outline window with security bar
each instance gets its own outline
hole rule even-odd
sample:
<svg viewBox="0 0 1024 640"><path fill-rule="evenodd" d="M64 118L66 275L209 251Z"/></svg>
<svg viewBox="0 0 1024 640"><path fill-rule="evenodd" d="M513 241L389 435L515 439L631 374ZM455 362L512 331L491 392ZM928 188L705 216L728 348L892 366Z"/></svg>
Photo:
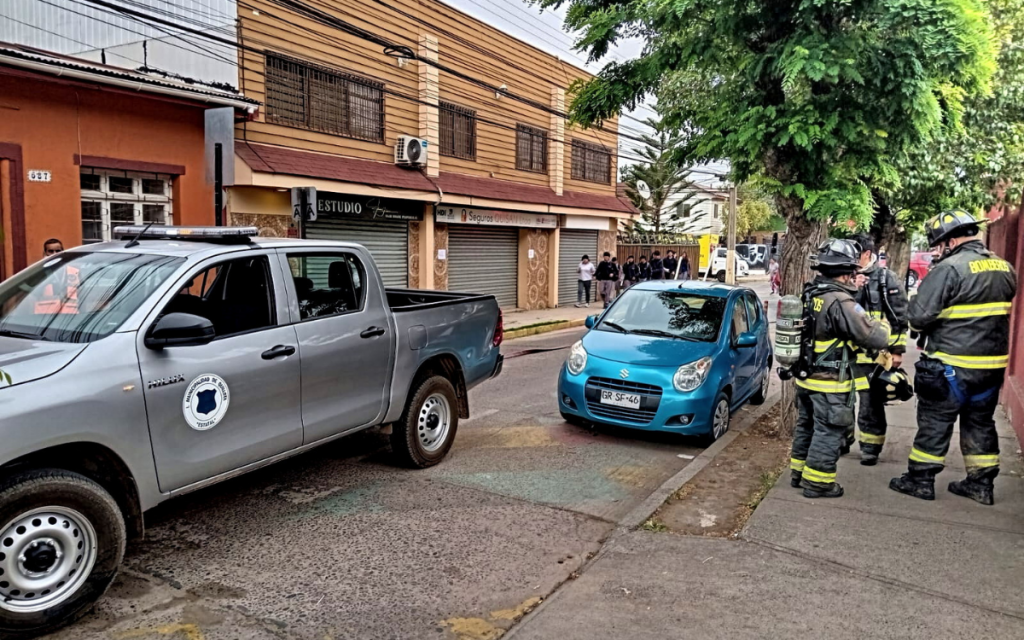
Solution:
<svg viewBox="0 0 1024 640"><path fill-rule="evenodd" d="M113 229L120 225L173 225L173 175L164 174L118 171L81 167L80 178L83 244L111 241Z"/></svg>
<svg viewBox="0 0 1024 640"><path fill-rule="evenodd" d="M374 142L384 142L384 83L338 70L269 53L266 57L266 117L269 122L299 127Z"/></svg>
<svg viewBox="0 0 1024 640"><path fill-rule="evenodd" d="M547 163L548 143L547 132L543 129L517 123L516 134L516 168L525 171L547 173Z"/></svg>
<svg viewBox="0 0 1024 640"><path fill-rule="evenodd" d="M440 155L476 161L476 111L452 103L440 102L438 110L439 114L440 136L439 143Z"/></svg>
<svg viewBox="0 0 1024 640"><path fill-rule="evenodd" d="M612 153L607 147L574 139L572 143L572 179L605 184L609 184L611 180Z"/></svg>

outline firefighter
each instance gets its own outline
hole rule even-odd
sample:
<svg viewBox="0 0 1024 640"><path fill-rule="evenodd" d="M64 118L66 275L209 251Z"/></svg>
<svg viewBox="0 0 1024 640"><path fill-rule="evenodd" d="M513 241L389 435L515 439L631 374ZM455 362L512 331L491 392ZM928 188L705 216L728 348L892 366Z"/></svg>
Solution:
<svg viewBox="0 0 1024 640"><path fill-rule="evenodd" d="M909 472L889 483L893 490L922 499L934 500L934 477L943 469L955 422L960 418L960 443L967 471L966 479L949 483L948 491L986 505L994 505L993 482L999 471L997 433L993 417L1008 360L1011 304L1016 290L1016 275L1011 265L987 250L979 239L979 222L966 211L952 209L926 222L928 243L939 254L909 307L910 326L926 340L923 356L916 365L915 385L919 399L917 410L918 429L909 458Z"/></svg>
<svg viewBox="0 0 1024 640"><path fill-rule="evenodd" d="M888 269L879 265L873 240L869 235L861 234L853 238L861 250L859 279L863 280L855 299L872 319L886 319L891 329L887 351L891 356L891 366L883 367L884 370L899 369L906 349L907 335L907 297L898 278ZM860 390L857 422L860 432L861 465L874 466L877 462L885 441L887 426L885 407L887 399L884 385L871 384L868 390ZM859 377L873 378L877 368L876 359L877 354L862 351L857 354L857 371ZM848 435L847 445L852 445L853 436L852 430Z"/></svg>
<svg viewBox="0 0 1024 640"><path fill-rule="evenodd" d="M813 341L813 356L807 364L808 377L796 380L798 415L791 456L792 486L803 487L803 496L810 498L843 496L843 488L836 481L836 466L847 430L854 424L853 408L857 390L868 387L868 380L855 374L856 350L882 350L889 344L890 329L884 320L872 319L855 300L854 274L860 269L860 252L852 241L830 240L821 246L811 268L820 273L805 289L809 321L805 329L804 340Z"/></svg>

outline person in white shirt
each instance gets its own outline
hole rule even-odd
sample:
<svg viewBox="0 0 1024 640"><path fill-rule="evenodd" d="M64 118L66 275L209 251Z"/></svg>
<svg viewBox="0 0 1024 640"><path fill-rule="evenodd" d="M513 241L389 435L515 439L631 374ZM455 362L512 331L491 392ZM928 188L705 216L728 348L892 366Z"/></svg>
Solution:
<svg viewBox="0 0 1024 640"><path fill-rule="evenodd" d="M578 280L578 301L575 307L589 307L589 303L591 291L592 281L596 272L596 267L590 260L588 255L583 255L580 263L577 268Z"/></svg>

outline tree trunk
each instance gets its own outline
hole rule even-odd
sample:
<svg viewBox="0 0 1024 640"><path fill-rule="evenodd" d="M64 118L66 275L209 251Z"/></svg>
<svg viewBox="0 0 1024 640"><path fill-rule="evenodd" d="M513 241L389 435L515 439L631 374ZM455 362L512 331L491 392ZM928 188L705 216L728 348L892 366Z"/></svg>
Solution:
<svg viewBox="0 0 1024 640"><path fill-rule="evenodd" d="M777 196L775 200L778 211L786 218L787 231L781 256L780 267L782 295L801 295L805 283L811 280L812 274L809 258L817 249L825 238L826 232L826 223L806 219L801 199L791 197ZM778 426L779 436L791 437L797 416L795 397L795 384L791 381L782 382L781 414Z"/></svg>
<svg viewBox="0 0 1024 640"><path fill-rule="evenodd" d="M908 233L897 221L895 213L887 203L876 193L875 199L878 204L875 217L872 226L872 232L876 245L876 250L879 254L884 251L887 255L887 268L897 275L901 282L905 283L910 261L910 248Z"/></svg>

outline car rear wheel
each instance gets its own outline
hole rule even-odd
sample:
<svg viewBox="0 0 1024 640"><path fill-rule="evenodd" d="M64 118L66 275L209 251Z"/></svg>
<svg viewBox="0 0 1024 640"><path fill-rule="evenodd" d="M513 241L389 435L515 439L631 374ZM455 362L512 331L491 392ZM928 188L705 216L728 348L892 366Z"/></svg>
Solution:
<svg viewBox="0 0 1024 640"><path fill-rule="evenodd" d="M729 428L731 416L729 397L724 391L719 393L712 408L711 417L711 431L704 438L706 445L710 445L725 435Z"/></svg>
<svg viewBox="0 0 1024 640"><path fill-rule="evenodd" d="M452 446L458 426L458 399L454 388L449 380L440 376L433 376L422 381L416 386L400 419L393 426L391 438L392 451L402 464L416 468L424 468L435 465L444 458Z"/></svg>
<svg viewBox="0 0 1024 640"><path fill-rule="evenodd" d="M98 484L79 474L60 470L40 470L18 476L0 486L0 638L33 637L49 633L81 617L105 592L115 577L125 552L126 532L123 516L114 498Z"/></svg>
<svg viewBox="0 0 1024 640"><path fill-rule="evenodd" d="M750 404L756 405L760 405L764 403L768 396L771 378L771 361L769 361L761 380L758 389L753 396L749 399Z"/></svg>
<svg viewBox="0 0 1024 640"><path fill-rule="evenodd" d="M914 270L909 270L907 277L907 285L909 289L917 285L919 278L917 274Z"/></svg>

